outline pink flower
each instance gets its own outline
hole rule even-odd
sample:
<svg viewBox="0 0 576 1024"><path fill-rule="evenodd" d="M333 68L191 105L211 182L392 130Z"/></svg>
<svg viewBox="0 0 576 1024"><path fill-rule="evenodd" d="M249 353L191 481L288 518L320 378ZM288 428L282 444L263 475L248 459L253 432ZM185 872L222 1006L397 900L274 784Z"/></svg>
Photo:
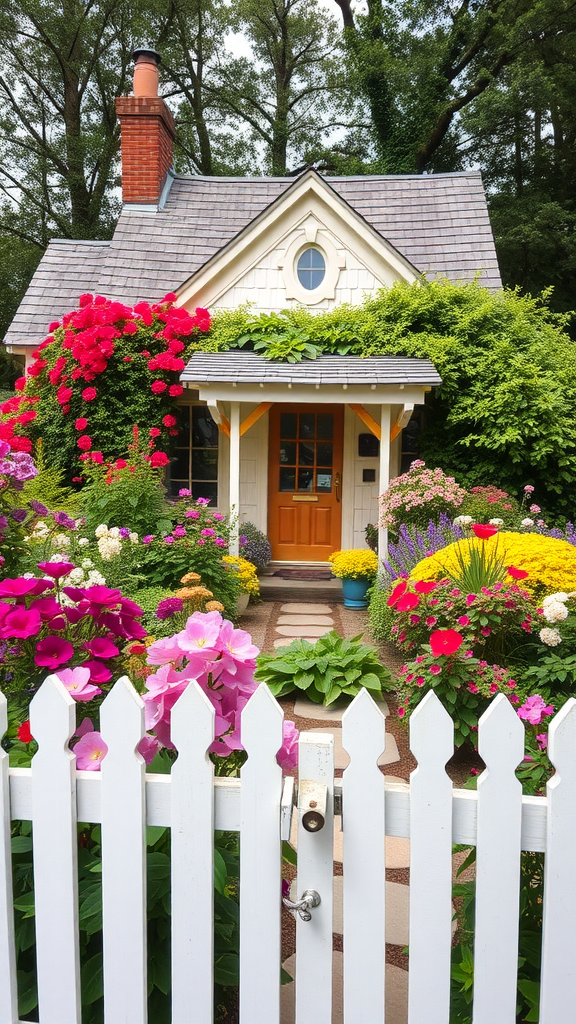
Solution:
<svg viewBox="0 0 576 1024"><path fill-rule="evenodd" d="M473 651L471 650L469 650L464 652L464 657L468 659L473 657Z"/></svg>
<svg viewBox="0 0 576 1024"><path fill-rule="evenodd" d="M54 587L52 582L34 578L28 579L20 577L13 579L6 579L0 583L0 598L9 597L37 596L42 593L47 589Z"/></svg>
<svg viewBox="0 0 576 1024"><path fill-rule="evenodd" d="M188 619L184 630L178 634L178 641L181 651L185 653L204 653L210 650L214 650L217 641L224 621L219 612L213 612L207 613L195 612Z"/></svg>
<svg viewBox="0 0 576 1024"><path fill-rule="evenodd" d="M552 714L554 710L553 706L546 704L541 695L536 694L529 697L522 706L517 709L517 713L521 719L528 721L531 725L540 725L544 717Z"/></svg>
<svg viewBox="0 0 576 1024"><path fill-rule="evenodd" d="M198 519L200 516L200 511L192 509L190 509L185 512L185 517L194 519Z"/></svg>
<svg viewBox="0 0 576 1024"><path fill-rule="evenodd" d="M470 607L476 599L476 595L472 594L470 594L466 596L466 603L467 607Z"/></svg>
<svg viewBox="0 0 576 1024"><path fill-rule="evenodd" d="M57 636L49 636L37 643L34 659L35 663L39 666L51 669L55 669L69 660L74 654L74 649L71 643Z"/></svg>
<svg viewBox="0 0 576 1024"><path fill-rule="evenodd" d="M181 659L183 653L179 645L177 636L158 639L147 648L147 663L150 665L166 665L174 661Z"/></svg>
<svg viewBox="0 0 576 1024"><path fill-rule="evenodd" d="M84 662L81 667L89 671L90 679L92 683L106 683L112 678L112 672L104 665L100 661L89 660Z"/></svg>
<svg viewBox="0 0 576 1024"><path fill-rule="evenodd" d="M430 673L434 675L437 675L441 673L441 666L440 666L436 664L432 664L429 668Z"/></svg>
<svg viewBox="0 0 576 1024"><path fill-rule="evenodd" d="M77 701L89 701L95 696L101 694L102 690L95 686L90 684L90 671L86 667L79 666L72 669L62 669L56 674L73 698Z"/></svg>
<svg viewBox="0 0 576 1024"><path fill-rule="evenodd" d="M486 637L490 636L492 629L489 627L482 627L480 631L483 636Z"/></svg>
<svg viewBox="0 0 576 1024"><path fill-rule="evenodd" d="M216 531L214 529L210 528L206 528L201 531L201 536L204 537L211 537L215 536Z"/></svg>
<svg viewBox="0 0 576 1024"><path fill-rule="evenodd" d="M463 643L463 637L455 630L448 629L446 630L438 630L431 634L430 639L430 643L433 655L437 657L441 655L451 655L457 652Z"/></svg>
<svg viewBox="0 0 576 1024"><path fill-rule="evenodd" d="M27 609L22 605L15 605L4 617L0 634L4 638L12 637L22 639L26 639L39 633L41 628L41 620L39 611L33 608Z"/></svg>
<svg viewBox="0 0 576 1024"><path fill-rule="evenodd" d="M292 721L286 719L283 724L283 743L277 755L277 762L285 773L289 772L295 769L298 763L298 746L299 732Z"/></svg>
<svg viewBox="0 0 576 1024"><path fill-rule="evenodd" d="M541 507L536 504L532 504L530 507L529 511L534 514L542 512L541 511Z"/></svg>
<svg viewBox="0 0 576 1024"><path fill-rule="evenodd" d="M74 753L76 757L76 765L79 770L99 771L102 761L108 753L108 748L106 744L103 740L100 733L96 731L92 731L84 734L77 743L74 748Z"/></svg>
<svg viewBox="0 0 576 1024"><path fill-rule="evenodd" d="M468 684L468 688L469 692L475 694L479 692L479 689L477 685L470 682Z"/></svg>
<svg viewBox="0 0 576 1024"><path fill-rule="evenodd" d="M413 614L411 615L410 616L410 622L412 625L416 625L420 622L421 618L419 615Z"/></svg>
<svg viewBox="0 0 576 1024"><path fill-rule="evenodd" d="M119 655L120 651L116 645L106 638L96 638L91 641L85 643L84 647L93 657L105 659L111 658Z"/></svg>
<svg viewBox="0 0 576 1024"><path fill-rule="evenodd" d="M228 620L224 620L220 632L219 641L219 645L223 651L230 654L235 660L242 661L251 660L256 658L260 652L258 648L252 643L252 639L249 633L243 630L234 628L232 623ZM220 613L209 613L217 615Z"/></svg>
<svg viewBox="0 0 576 1024"><path fill-rule="evenodd" d="M186 530L183 526L179 525L174 528L173 532L173 536L177 538L186 537Z"/></svg>
<svg viewBox="0 0 576 1024"><path fill-rule="evenodd" d="M466 615L462 615L464 616L460 616L457 620L458 624L462 626L466 626L470 624L470 620L468 616Z"/></svg>
<svg viewBox="0 0 576 1024"><path fill-rule="evenodd" d="M398 717L404 717L406 713L406 709L402 707L401 706L398 710L397 715L398 713Z"/></svg>
<svg viewBox="0 0 576 1024"><path fill-rule="evenodd" d="M420 687L425 684L425 680L423 676L416 676L415 681L416 685Z"/></svg>
<svg viewBox="0 0 576 1024"><path fill-rule="evenodd" d="M227 543L225 539L220 537L216 537L214 542L216 546L221 547L227 547Z"/></svg>
<svg viewBox="0 0 576 1024"><path fill-rule="evenodd" d="M433 616L428 616L425 621L427 626L430 627L434 626L437 622L437 618Z"/></svg>
<svg viewBox="0 0 576 1024"><path fill-rule="evenodd" d="M523 489L524 489L525 493L529 494L533 492L535 488L534 487L533 485L525 485Z"/></svg>
<svg viewBox="0 0 576 1024"><path fill-rule="evenodd" d="M38 568L44 573L54 579L59 579L68 575L75 568L74 564L67 562L45 562L41 563L38 563Z"/></svg>
<svg viewBox="0 0 576 1024"><path fill-rule="evenodd" d="M536 734L536 740L538 744L540 750L546 750L548 743L548 737L546 733Z"/></svg>
<svg viewBox="0 0 576 1024"><path fill-rule="evenodd" d="M146 765L150 765L160 748L160 744L157 738L147 734L140 741L136 748L144 759Z"/></svg>

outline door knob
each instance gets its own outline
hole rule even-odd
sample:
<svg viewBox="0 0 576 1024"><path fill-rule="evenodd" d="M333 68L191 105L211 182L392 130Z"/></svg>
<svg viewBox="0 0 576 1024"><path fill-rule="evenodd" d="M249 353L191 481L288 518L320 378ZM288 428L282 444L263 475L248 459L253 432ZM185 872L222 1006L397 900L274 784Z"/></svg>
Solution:
<svg viewBox="0 0 576 1024"><path fill-rule="evenodd" d="M341 474L336 472L335 481L335 487L336 501L340 503L340 496Z"/></svg>

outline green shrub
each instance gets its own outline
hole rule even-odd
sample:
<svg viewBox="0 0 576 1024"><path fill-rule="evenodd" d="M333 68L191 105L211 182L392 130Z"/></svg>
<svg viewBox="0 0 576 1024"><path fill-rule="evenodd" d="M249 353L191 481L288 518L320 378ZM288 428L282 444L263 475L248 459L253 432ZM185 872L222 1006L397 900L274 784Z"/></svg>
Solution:
<svg viewBox="0 0 576 1024"><path fill-rule="evenodd" d="M503 527L517 528L520 506L517 500L505 491L492 486L484 487L478 486L472 488L466 495L459 511L459 515L470 515L475 523L487 523L493 519L500 519Z"/></svg>
<svg viewBox="0 0 576 1024"><path fill-rule="evenodd" d="M336 631L330 631L313 644L304 640L297 640L271 655L260 655L255 676L256 680L266 682L274 696L280 697L295 691L304 691L312 701L329 705L343 695L353 698L363 686L372 691L377 698L383 689L391 687L391 673L381 663L374 648L360 643L361 635L349 640L341 638Z"/></svg>
<svg viewBox="0 0 576 1024"><path fill-rule="evenodd" d="M387 600L389 589L381 589L378 579L369 592L368 625L369 632L373 640L379 644L394 642L394 635L390 632L395 620L395 610L387 605Z"/></svg>

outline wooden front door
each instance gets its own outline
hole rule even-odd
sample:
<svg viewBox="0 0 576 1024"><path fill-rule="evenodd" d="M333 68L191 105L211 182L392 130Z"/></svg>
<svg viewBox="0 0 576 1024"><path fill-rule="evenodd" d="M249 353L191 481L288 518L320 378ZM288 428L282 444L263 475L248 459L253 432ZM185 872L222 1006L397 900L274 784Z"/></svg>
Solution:
<svg viewBox="0 0 576 1024"><path fill-rule="evenodd" d="M273 559L287 561L324 561L341 545L341 504L342 486L343 406L275 404L270 411L269 478L269 535Z"/></svg>

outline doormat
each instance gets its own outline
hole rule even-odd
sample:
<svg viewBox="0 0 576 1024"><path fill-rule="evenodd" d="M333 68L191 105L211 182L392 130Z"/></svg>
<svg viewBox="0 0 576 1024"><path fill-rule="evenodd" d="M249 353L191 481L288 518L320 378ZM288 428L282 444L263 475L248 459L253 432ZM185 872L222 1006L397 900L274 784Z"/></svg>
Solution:
<svg viewBox="0 0 576 1024"><path fill-rule="evenodd" d="M313 581L324 581L333 579L330 569L281 569L274 572L272 576L290 580Z"/></svg>

